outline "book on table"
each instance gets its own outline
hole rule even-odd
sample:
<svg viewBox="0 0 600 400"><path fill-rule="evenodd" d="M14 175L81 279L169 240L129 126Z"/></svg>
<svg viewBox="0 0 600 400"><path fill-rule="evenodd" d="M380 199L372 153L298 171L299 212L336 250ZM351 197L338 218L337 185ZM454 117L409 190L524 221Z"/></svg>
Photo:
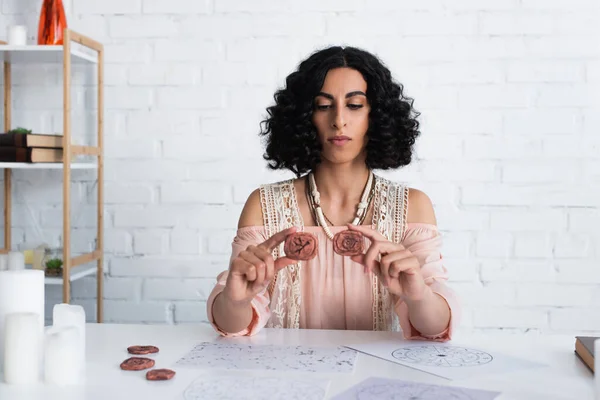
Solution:
<svg viewBox="0 0 600 400"><path fill-rule="evenodd" d="M575 353L592 372L594 372L594 344L595 340L600 339L600 337L584 336L576 336L575 349Z"/></svg>

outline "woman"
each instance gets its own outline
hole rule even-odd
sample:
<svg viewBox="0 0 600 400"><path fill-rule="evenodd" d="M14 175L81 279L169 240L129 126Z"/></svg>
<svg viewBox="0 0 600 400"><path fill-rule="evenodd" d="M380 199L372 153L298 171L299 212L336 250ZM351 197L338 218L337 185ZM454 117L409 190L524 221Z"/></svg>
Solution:
<svg viewBox="0 0 600 400"><path fill-rule="evenodd" d="M374 169L387 170L409 165L419 126L411 100L403 96L402 86L393 81L389 70L373 55L355 48L332 47L314 53L286 78L286 87L275 93L275 104L268 108L268 115L261 133L266 139L266 159L272 169L290 169L298 179L263 185L249 196L240 217L228 271L221 273L207 303L208 319L220 334L227 336L253 335L264 327L370 330L403 330L404 337L448 341L458 320L459 308L455 294L445 283L448 276L440 251L441 242L432 205L425 193L372 174ZM297 231L311 232L318 240L318 254L310 261L296 261L284 256L283 243L287 235ZM345 229L357 231L365 237L366 251L361 255L343 256L333 251L332 236Z"/></svg>

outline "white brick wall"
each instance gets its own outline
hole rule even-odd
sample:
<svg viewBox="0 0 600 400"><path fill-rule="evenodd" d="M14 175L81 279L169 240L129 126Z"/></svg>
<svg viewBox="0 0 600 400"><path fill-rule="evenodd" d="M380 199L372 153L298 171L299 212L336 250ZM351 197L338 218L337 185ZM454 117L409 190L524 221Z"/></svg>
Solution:
<svg viewBox="0 0 600 400"><path fill-rule="evenodd" d="M391 69L421 113L423 137L419 138L414 166L382 175L407 182L431 195L445 239L444 253L453 286L465 298L464 330L529 330L600 333L600 188L599 90L600 48L597 44L600 4L595 0L540 0L376 1L186 0L73 0L70 26L103 42L106 47L106 133L105 240L107 272L105 288L107 322L184 323L206 321L205 302L216 276L227 264L238 215L249 193L259 184L292 176L288 173L266 170L257 131L273 93L302 58L315 48L334 43L356 44L378 53ZM60 172L16 171L14 204L14 245L42 240L57 245L61 235ZM15 69L14 123L46 131L61 130L59 67ZM77 217L73 251L84 250L94 242L95 189L92 185L94 173L76 172L72 189ZM38 1L0 0L0 33L13 23L27 23L32 40L37 30ZM93 98L85 71L77 70L74 97L75 127L89 126L82 107ZM95 279L74 282L72 295L94 318ZM60 288L52 287L48 294L49 303L60 300Z"/></svg>

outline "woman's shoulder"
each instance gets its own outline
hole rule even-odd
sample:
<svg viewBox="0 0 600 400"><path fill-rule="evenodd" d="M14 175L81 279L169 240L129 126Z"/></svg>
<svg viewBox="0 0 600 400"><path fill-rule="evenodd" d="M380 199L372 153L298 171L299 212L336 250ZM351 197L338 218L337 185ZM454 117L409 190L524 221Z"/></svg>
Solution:
<svg viewBox="0 0 600 400"><path fill-rule="evenodd" d="M429 196L421 190L407 187L408 194L407 215L407 224L415 223L433 225L437 225L437 222L432 202Z"/></svg>
<svg viewBox="0 0 600 400"><path fill-rule="evenodd" d="M291 179L280 180L268 183L261 184L250 193L242 210L238 223L238 229L249 227L264 226L263 203L270 196L267 192L272 192L288 190L293 186L301 182L301 178Z"/></svg>
<svg viewBox="0 0 600 400"><path fill-rule="evenodd" d="M431 199L424 191L411 187L404 182L397 181L378 176L380 183L388 187L396 187L404 196L405 207L407 207L406 214L406 223L411 224L416 224L437 225L437 223Z"/></svg>

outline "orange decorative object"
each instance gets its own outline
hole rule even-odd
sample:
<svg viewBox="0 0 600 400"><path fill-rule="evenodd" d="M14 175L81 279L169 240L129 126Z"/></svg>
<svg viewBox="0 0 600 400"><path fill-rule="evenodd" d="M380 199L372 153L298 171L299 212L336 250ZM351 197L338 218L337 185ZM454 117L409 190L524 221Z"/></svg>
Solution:
<svg viewBox="0 0 600 400"><path fill-rule="evenodd" d="M42 5L39 23L37 44L42 45L59 45L63 44L64 29L67 28L67 22L62 0L44 0Z"/></svg>

